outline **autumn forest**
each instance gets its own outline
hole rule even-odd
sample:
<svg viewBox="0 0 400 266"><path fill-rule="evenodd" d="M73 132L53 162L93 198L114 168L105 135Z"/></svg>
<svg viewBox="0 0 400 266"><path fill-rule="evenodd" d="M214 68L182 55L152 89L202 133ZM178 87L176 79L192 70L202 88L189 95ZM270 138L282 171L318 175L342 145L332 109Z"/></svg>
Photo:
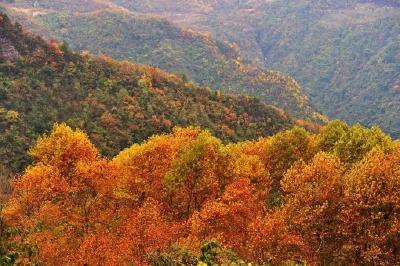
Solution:
<svg viewBox="0 0 400 266"><path fill-rule="evenodd" d="M12 182L13 192L3 211L4 222L14 230L7 231L10 241L3 247L18 257L18 262L51 265L121 265L128 262L134 265L195 265L200 262L212 265L244 265L245 261L262 265L270 263L349 264L353 263L394 265L399 259L399 234L398 207L400 203L400 144L392 141L377 128L367 129L360 126L350 127L340 121L329 123L317 136L297 127L268 138L226 145L208 132L195 128L175 128L172 134L154 136L141 144L135 144L110 160L100 156L97 149L82 131L72 129L64 124L56 124L49 135L41 137L29 152L34 161L19 178Z"/></svg>
<svg viewBox="0 0 400 266"><path fill-rule="evenodd" d="M301 60L286 60L272 65L295 74L301 82L286 74L263 67L249 32L233 33L228 10L238 14L237 21L247 28L258 26L258 13L245 24L246 12L276 10L299 19L299 11L313 7L311 20L328 10L369 10L375 8L386 14L397 14L397 1L348 1L347 5L302 0L293 5L281 0L264 3L260 1L178 1L182 6L178 7L174 1L89 1L81 6L77 1L8 1L0 1L0 265L54 265L201 266L400 265L400 147L395 108L397 93L383 89L370 109L391 102L367 123L347 106L351 101L372 101L370 94L380 82L364 81L368 74L353 73L354 83L335 82L335 73L329 86L321 83L324 77L309 79L306 72L294 69ZM270 49L268 56L282 58L283 40L296 39L293 35L280 36L282 28L272 24L274 17L263 24L275 31L271 38L281 38L282 45ZM333 98L337 91L323 92L336 84L342 90L345 83L354 98ZM332 110L341 99L345 108L336 117ZM354 92L356 84L373 84L362 92ZM391 79L400 81L392 71L397 67L394 57L390 67ZM390 120L379 125L385 111ZM264 34L260 32L257 41L261 47ZM86 43L93 43L93 50L84 50ZM221 36L221 25L226 25L226 36ZM179 20L178 13L193 20ZM209 21L200 18L221 15ZM331 100L332 106L320 108ZM287 53L297 53L291 48L287 48ZM84 38L100 38L98 42ZM310 66L319 60L312 58Z"/></svg>

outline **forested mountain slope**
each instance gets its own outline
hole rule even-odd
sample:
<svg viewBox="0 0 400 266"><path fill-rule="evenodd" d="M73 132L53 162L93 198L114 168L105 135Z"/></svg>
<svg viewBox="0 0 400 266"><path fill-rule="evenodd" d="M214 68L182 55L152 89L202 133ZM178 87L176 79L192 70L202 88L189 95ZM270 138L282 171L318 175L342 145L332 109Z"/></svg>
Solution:
<svg viewBox="0 0 400 266"><path fill-rule="evenodd" d="M308 98L295 80L278 72L265 70L247 62L242 57L238 49L229 43L215 40L208 35L196 33L192 31L184 30L163 19L150 17L146 14L134 12L113 4L109 1L88 1L82 6L79 1L69 1L67 5L62 1L17 1L11 5L4 5L12 16L17 19L28 28L47 36L67 41L73 49L87 50L97 54L106 54L115 58L153 65L174 73L183 74L201 84L212 88L230 92L251 94L266 102L284 109L297 118L315 121L320 121L325 119L312 108Z"/></svg>
<svg viewBox="0 0 400 266"><path fill-rule="evenodd" d="M307 88L316 106L329 116L343 119L349 122L361 122L367 125L378 124L385 130L395 136L400 136L400 121L397 117L400 113L400 9L382 5L356 3L346 7L338 7L332 11L328 6L315 11L312 3L284 11L281 15L288 17L292 14L297 14L293 22L281 27L277 24L276 17L265 17L263 21L263 28L268 30L261 33L260 38L261 47L266 65L292 74L303 86ZM286 9L290 2L283 2L280 6L276 5L269 10L268 14L280 13L282 9Z"/></svg>
<svg viewBox="0 0 400 266"><path fill-rule="evenodd" d="M296 1L286 0L262 1L158 1L154 0L142 1L114 0L113 2L137 12L163 16L184 27L213 34L215 38L238 44L241 49L243 56L256 64L271 69L277 69L294 77L307 90L315 107L329 116L344 119L349 122L361 122L367 125L378 124L394 136L400 136L400 121L397 117L400 111L400 36L400 1L388 0L342 0L334 1L300 0Z"/></svg>
<svg viewBox="0 0 400 266"><path fill-rule="evenodd" d="M254 98L246 96L231 96L212 91L206 88L197 86L176 76L148 66L115 61L107 57L99 57L71 52L67 47L54 42L47 43L39 37L24 33L19 25L12 24L6 15L0 15L0 39L2 43L0 51L0 151L1 167L4 172L20 170L27 163L26 150L39 135L49 130L54 122L63 121L74 127L79 127L85 130L105 155L111 155L135 142L143 140L155 133L170 132L174 126L200 126L208 129L225 140L237 140L250 139L278 132L293 125L292 120L281 110L265 104Z"/></svg>

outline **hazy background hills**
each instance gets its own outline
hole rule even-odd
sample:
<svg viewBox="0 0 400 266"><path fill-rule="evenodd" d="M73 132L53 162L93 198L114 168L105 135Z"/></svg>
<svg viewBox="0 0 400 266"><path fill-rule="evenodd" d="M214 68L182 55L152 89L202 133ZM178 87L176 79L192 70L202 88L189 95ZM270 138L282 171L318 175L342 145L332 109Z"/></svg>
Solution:
<svg viewBox="0 0 400 266"><path fill-rule="evenodd" d="M116 0L115 2L135 11L156 14L167 17L181 26L212 33L216 38L238 44L245 58L265 68L279 70L292 76L306 89L316 107L331 117L340 118L350 122L361 122L367 125L378 124L387 131L397 136L400 134L400 123L397 117L400 111L400 94L399 90L400 78L400 1L312 1L308 0L290 1L286 0L264 1L200 1L177 3L174 7L172 1L151 1L143 2Z"/></svg>
<svg viewBox="0 0 400 266"><path fill-rule="evenodd" d="M198 126L209 130L227 141L235 141L253 139L279 132L293 126L294 122L287 114L273 106L268 105L253 97L228 95L198 86L177 76L149 66L134 64L123 61L115 61L108 57L96 57L71 52L67 47L51 43L46 43L43 39L23 32L19 26L11 23L7 17L0 16L1 20L0 29L0 131L0 173L4 175L21 170L29 160L26 151L40 135L46 132L57 122L65 122L74 127L84 129L99 147L103 155L114 155L122 149L142 141L155 134L170 132L177 126Z"/></svg>
<svg viewBox="0 0 400 266"><path fill-rule="evenodd" d="M173 24L165 19L131 11L108 1L87 1L84 6L80 1L69 1L67 5L64 1L47 2L17 1L11 5L7 5L7 9L13 17L20 21L28 28L44 36L51 37L67 41L73 49L86 50L96 54L106 54L118 59L122 59L140 63L149 64L176 73L184 75L202 85L231 92L239 92L256 96L268 103L280 107L295 117L318 122L325 119L312 108L308 98L295 80L283 74L273 71L268 71L244 60L238 48L227 42L214 39L208 35L182 29Z"/></svg>
<svg viewBox="0 0 400 266"><path fill-rule="evenodd" d="M394 136L400 136L400 121L397 117L400 111L400 7L399 1L316 1L308 0L290 1L286 0L264 1L259 0L247 1L170 1L166 0L133 1L125 0L103 1L17 1L7 5L9 12L30 28L48 37L52 36L68 42L72 48L108 54L114 57L154 65L173 72L183 74L201 84L215 88L249 93L286 110L296 117L318 120L315 108L332 118L341 118L351 123L360 122L366 125L377 124ZM293 77L300 85L287 76L263 69L278 70Z"/></svg>

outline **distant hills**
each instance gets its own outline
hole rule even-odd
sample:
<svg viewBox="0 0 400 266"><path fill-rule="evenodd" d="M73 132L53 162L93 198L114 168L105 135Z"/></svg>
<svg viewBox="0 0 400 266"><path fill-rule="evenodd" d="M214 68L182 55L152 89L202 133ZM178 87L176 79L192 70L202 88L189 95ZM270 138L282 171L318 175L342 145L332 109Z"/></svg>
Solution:
<svg viewBox="0 0 400 266"><path fill-rule="evenodd" d="M111 1L85 1L85 6L73 1L30 1L16 1L8 6L14 17L25 20L24 25L44 35L68 41L73 48L89 50L96 53L108 53L115 57L151 64L173 72L183 73L201 84L232 91L242 91L253 94L286 110L296 117L318 119L314 110L318 110L332 118L339 118L351 123L360 122L368 126L376 124L395 137L400 137L400 121L397 117L400 111L400 3L393 0L346 0L330 1L302 0L296 1L282 0L192 1L148 0L140 1L115 0ZM274 69L293 77L299 84L287 76L262 69Z"/></svg>
<svg viewBox="0 0 400 266"><path fill-rule="evenodd" d="M87 50L95 54L106 54L118 59L122 59L140 63L149 64L186 77L193 80L202 85L228 92L254 95L264 101L283 109L296 118L318 122L327 120L311 106L308 98L297 82L288 76L275 71L267 71L245 61L238 48L228 42L215 40L208 34L202 34L180 28L164 19L129 10L121 5L114 4L109 1L86 1L84 6L80 1L23 1L17 1L11 5L6 5L8 12L26 27L48 38L53 37L57 39L66 41L74 50Z"/></svg>
<svg viewBox="0 0 400 266"><path fill-rule="evenodd" d="M19 24L12 24L7 16L0 15L0 39L2 43L0 54L0 142L1 175L21 170L29 161L26 152L38 136L48 131L55 122L67 122L70 126L84 129L99 147L103 155L112 155L133 143L142 141L154 134L169 132L176 126L198 126L209 130L224 140L234 141L252 139L275 133L293 126L294 122L286 113L275 107L267 105L259 100L248 96L231 96L196 85L177 76L152 67L114 60L106 56L96 57L86 54L74 53L65 46L54 42L48 43L39 37L23 32Z"/></svg>
<svg viewBox="0 0 400 266"><path fill-rule="evenodd" d="M262 67L279 70L292 76L304 87L316 108L332 118L339 118L351 123L360 122L366 125L378 124L387 132L396 137L400 136L400 121L398 117L400 110L400 2L393 0L340 0L334 1L300 0L296 1L282 0L264 1L260 0L246 1L139 1L114 0L114 2L136 12L162 16L183 27L210 33L218 39L237 44L245 58Z"/></svg>

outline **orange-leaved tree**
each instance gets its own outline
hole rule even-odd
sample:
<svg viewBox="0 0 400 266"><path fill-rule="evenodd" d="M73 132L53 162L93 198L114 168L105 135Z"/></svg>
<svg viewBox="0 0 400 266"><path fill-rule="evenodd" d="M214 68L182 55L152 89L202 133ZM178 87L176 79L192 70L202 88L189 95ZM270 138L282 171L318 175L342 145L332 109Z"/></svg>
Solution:
<svg viewBox="0 0 400 266"><path fill-rule="evenodd" d="M248 178L239 178L227 186L221 198L216 200L205 203L203 207L199 212L194 214L190 220L190 233L192 238L202 241L209 241L216 240L225 246L234 250L241 255L246 255L247 243L249 237L248 232L248 226L260 213L262 209L262 203L258 202L254 187Z"/></svg>
<svg viewBox="0 0 400 266"><path fill-rule="evenodd" d="M344 207L340 213L341 229L340 227L341 238L344 242L341 251L341 256L345 258L349 264L359 263L367 265L396 265L400 259L400 155L400 149L390 153L385 153L381 148L375 148L360 162L354 166L344 179Z"/></svg>
<svg viewBox="0 0 400 266"><path fill-rule="evenodd" d="M285 175L282 181L282 188L285 194L285 204L282 208L286 215L285 219L290 231L298 235L302 236L309 249L313 251L312 257L306 258L310 262L316 259L324 264L331 262L332 256L337 255L337 251L340 246L340 240L338 237L338 229L337 214L340 210L343 196L343 184L342 179L344 168L339 160L333 155L325 153L318 153L308 165L302 161L293 166Z"/></svg>
<svg viewBox="0 0 400 266"><path fill-rule="evenodd" d="M90 142L85 134L79 130L75 131L63 124L54 126L52 133L39 139L35 147L31 148L30 153L35 161L33 165L27 168L24 174L13 182L13 193L12 198L3 212L8 223L22 231L20 241L25 242L37 248L37 253L30 254L31 258L19 258L21 259L50 265L63 264L87 264L89 260L87 249L81 247L87 244L87 239L96 236L100 242L107 227L113 224L116 207L111 199L113 196L111 186L117 175L115 167L108 162L99 158L97 150Z"/></svg>

